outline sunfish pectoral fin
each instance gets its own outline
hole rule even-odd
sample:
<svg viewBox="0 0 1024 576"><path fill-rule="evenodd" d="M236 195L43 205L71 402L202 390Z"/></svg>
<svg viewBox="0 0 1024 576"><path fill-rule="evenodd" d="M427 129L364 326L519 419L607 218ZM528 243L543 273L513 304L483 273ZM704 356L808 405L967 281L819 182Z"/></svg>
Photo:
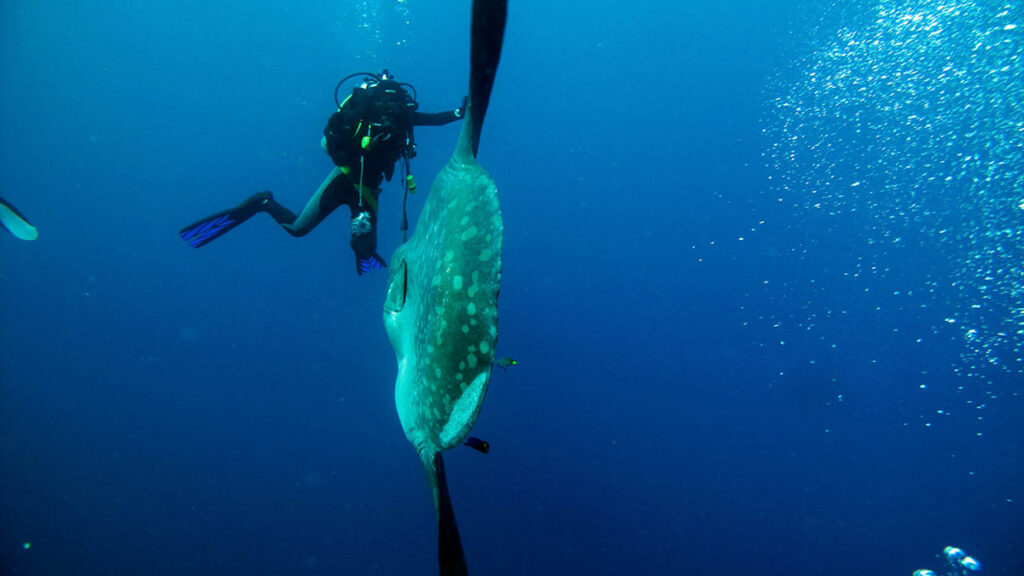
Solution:
<svg viewBox="0 0 1024 576"><path fill-rule="evenodd" d="M30 224L26 217L22 214L12 205L0 197L0 224L17 238L28 241L32 241L38 239L38 231L34 226Z"/></svg>
<svg viewBox="0 0 1024 576"><path fill-rule="evenodd" d="M420 455L433 493L438 523L438 553L441 576L468 576L468 570L451 500L448 489L444 464L441 452L435 452L432 457L426 454Z"/></svg>

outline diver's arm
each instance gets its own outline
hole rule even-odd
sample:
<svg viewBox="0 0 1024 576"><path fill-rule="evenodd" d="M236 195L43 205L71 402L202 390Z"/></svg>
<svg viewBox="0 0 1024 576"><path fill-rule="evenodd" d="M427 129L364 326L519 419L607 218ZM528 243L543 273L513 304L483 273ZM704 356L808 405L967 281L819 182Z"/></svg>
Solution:
<svg viewBox="0 0 1024 576"><path fill-rule="evenodd" d="M413 126L437 126L447 124L461 119L461 114L458 108L455 110L437 113L425 113L415 112L413 115Z"/></svg>
<svg viewBox="0 0 1024 576"><path fill-rule="evenodd" d="M465 97L461 106L454 110L437 113L427 113L413 112L413 126L435 126L447 124L462 119L465 113L467 100Z"/></svg>

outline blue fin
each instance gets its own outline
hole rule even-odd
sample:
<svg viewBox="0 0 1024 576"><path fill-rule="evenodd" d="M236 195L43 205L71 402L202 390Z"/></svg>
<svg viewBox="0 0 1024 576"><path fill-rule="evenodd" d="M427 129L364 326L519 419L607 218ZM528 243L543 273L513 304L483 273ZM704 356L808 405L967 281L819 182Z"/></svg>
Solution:
<svg viewBox="0 0 1024 576"><path fill-rule="evenodd" d="M371 271L387 267L387 265L383 258L375 252L372 256L366 257L356 257L357 274L361 275Z"/></svg>
<svg viewBox="0 0 1024 576"><path fill-rule="evenodd" d="M202 246L217 238L241 223L241 221L229 213L218 214L211 217L195 223L181 230L179 234L183 240L191 246L197 248Z"/></svg>
<svg viewBox="0 0 1024 576"><path fill-rule="evenodd" d="M269 191L254 195L236 207L214 214L187 226L179 231L179 235L186 243L195 248L201 247L221 236L244 222L257 213L264 210L264 204L273 201Z"/></svg>

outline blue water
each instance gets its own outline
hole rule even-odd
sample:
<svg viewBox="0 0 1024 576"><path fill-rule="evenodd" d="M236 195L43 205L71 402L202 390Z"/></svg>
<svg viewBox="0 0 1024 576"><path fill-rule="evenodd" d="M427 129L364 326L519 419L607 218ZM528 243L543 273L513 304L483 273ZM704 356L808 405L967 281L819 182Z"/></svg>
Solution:
<svg viewBox="0 0 1024 576"><path fill-rule="evenodd" d="M816 93L809 72L840 79L869 74L835 48L837 38L862 40L878 22L901 21L878 5L928 13L936 2L794 2L529 2L512 0L504 52L479 155L499 185L506 228L499 353L517 358L517 367L496 373L474 433L492 444L488 456L464 448L447 454L450 487L472 574L904 575L944 566L936 556L947 544L962 547L994 575L1024 574L1024 475L1019 316L1019 258L1001 263L999 255L1022 254L1022 211L1011 203L986 204L994 194L1024 201L1020 180L997 180L982 193L954 179L940 191L946 202L909 202L926 188L912 160L926 162L944 134L907 148L901 170L880 171L892 148L863 146L849 117L878 99L850 103L847 92ZM0 15L0 195L19 207L41 231L31 244L0 233L0 573L16 575L435 574L435 519L422 469L402 433L393 406L394 357L380 321L386 273L355 276L345 218L335 215L304 239L293 239L261 216L198 251L176 237L178 228L266 188L298 210L332 166L318 145L338 79L352 71L388 69L417 88L424 112L455 108L466 91L469 2L142 2L85 0L80 2L3 2ZM417 129L415 216L432 179L451 153L460 126ZM1000 37L1010 82L978 95L1007 94L996 111L1012 126L1021 119L1021 26ZM400 241L400 188L392 182L381 197L381 255L389 256ZM1020 138L987 146L984 167L1003 175L1020 169ZM790 162L783 144L817 136L843 153ZM1017 3L956 2L1007 13L1003 21L1024 25ZM909 59L896 49L871 55L880 68ZM836 113L800 117L780 101ZM902 127L881 115L873 129L893 135ZM942 226L953 226L962 242L939 242ZM844 191L816 199L826 179ZM981 274L964 263L996 261ZM942 225L920 222L937 209Z"/></svg>

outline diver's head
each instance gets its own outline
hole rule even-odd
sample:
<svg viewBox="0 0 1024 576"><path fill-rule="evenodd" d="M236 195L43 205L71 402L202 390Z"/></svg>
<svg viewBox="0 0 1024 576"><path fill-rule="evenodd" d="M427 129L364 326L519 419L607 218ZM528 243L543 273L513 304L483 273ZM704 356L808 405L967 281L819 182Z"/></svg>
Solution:
<svg viewBox="0 0 1024 576"><path fill-rule="evenodd" d="M392 80L394 79L393 75L390 74L389 70L385 68L386 69L383 69L380 75L381 80Z"/></svg>

